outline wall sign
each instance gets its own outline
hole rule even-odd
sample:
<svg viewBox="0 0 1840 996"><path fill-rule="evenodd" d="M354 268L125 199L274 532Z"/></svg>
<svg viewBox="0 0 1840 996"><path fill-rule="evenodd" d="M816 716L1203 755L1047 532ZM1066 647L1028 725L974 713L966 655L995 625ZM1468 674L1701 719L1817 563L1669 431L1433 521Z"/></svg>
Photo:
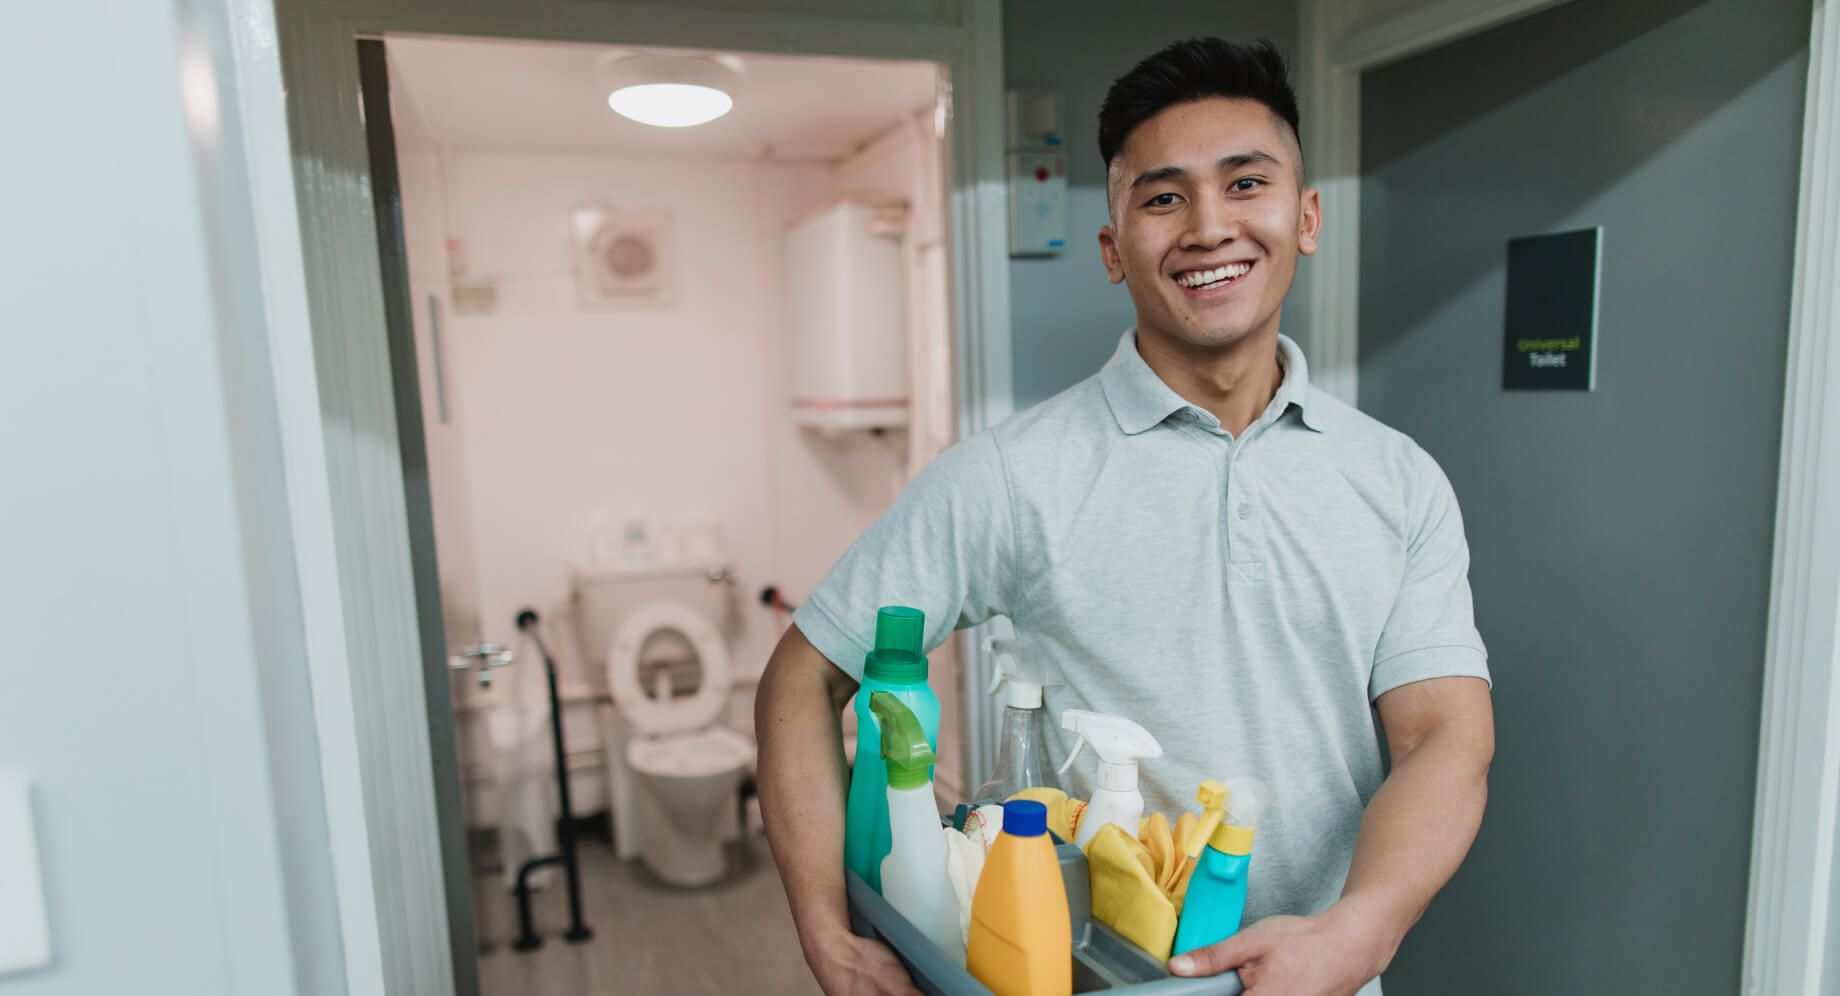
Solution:
<svg viewBox="0 0 1840 996"><path fill-rule="evenodd" d="M1504 350L1503 387L1507 390L1594 390L1602 227L1515 239L1508 243L1508 271Z"/></svg>

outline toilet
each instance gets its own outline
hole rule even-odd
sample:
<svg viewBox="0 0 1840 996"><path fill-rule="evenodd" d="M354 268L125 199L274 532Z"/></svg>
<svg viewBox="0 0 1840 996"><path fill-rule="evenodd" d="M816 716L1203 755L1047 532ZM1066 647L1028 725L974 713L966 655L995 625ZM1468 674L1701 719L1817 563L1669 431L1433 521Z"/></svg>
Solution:
<svg viewBox="0 0 1840 996"><path fill-rule="evenodd" d="M664 883L682 887L707 886L726 872L725 841L736 833L739 787L756 760L753 740L720 724L728 703L732 675L727 643L720 628L728 592L721 569L650 567L576 576L576 592L585 632L603 639L606 683L613 705L607 746L614 801L615 842L622 856L636 856Z"/></svg>

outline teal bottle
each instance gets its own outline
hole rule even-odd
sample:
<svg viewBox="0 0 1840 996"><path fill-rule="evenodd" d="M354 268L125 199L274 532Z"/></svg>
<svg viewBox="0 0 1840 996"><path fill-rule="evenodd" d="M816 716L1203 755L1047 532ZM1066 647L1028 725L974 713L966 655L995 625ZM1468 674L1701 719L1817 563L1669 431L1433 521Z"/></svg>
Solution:
<svg viewBox="0 0 1840 996"><path fill-rule="evenodd" d="M937 752L940 704L927 682L927 661L923 653L924 614L920 610L901 606L886 606L878 612L875 647L865 660L864 677L853 704L857 719L857 744L848 795L845 843L845 865L881 893L881 864L893 845L887 801L887 770L881 755L881 734L879 721L870 708L870 697L878 691L891 693L916 716L932 749Z"/></svg>
<svg viewBox="0 0 1840 996"><path fill-rule="evenodd" d="M1190 878L1172 949L1173 956L1223 941L1239 931L1244 912L1253 828L1224 824L1215 829Z"/></svg>

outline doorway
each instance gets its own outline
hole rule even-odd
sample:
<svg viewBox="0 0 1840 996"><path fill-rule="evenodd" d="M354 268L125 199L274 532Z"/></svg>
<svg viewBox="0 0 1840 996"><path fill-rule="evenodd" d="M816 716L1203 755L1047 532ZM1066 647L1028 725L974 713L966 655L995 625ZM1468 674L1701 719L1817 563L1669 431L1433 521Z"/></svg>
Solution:
<svg viewBox="0 0 1840 996"><path fill-rule="evenodd" d="M767 981L776 992L811 987L749 795L753 684L796 602L926 461L951 442L955 421L944 72L936 63L393 35L358 43L423 641L455 654L480 644L510 647L514 667L455 671L444 716L429 702L435 768L458 773L442 807L451 917L473 921L472 939L455 934L456 977L476 945L481 992L598 992L648 979L640 988L721 992ZM686 700L721 701L697 722L750 749L733 774L734 806L719 828L723 868L685 881L681 864L657 859L661 798L632 751L661 738L644 717L688 706ZM520 952L509 892L524 861L559 849L542 671L547 650L558 671L566 776L575 815L586 911L598 938ZM645 60L720 64L734 80L734 111L702 128L656 128L615 117L600 90L609 70ZM614 607L665 602L710 625L706 642L629 640ZM957 656L950 645L934 656L942 702L942 785L963 781ZM807 260L789 248L805 228L869 227L850 258ZM557 884L535 900L538 934L560 935L566 910ZM824 304L853 288L859 325L826 324ZM810 376L837 354L878 358L838 379ZM866 256L885 262L889 286L866 286L848 270ZM661 677L657 701L620 697ZM527 609L541 621L527 632L514 622ZM652 674L622 685L622 665Z"/></svg>
<svg viewBox="0 0 1840 996"><path fill-rule="evenodd" d="M945 67L953 88L948 122L956 429L963 436L998 422L1012 410L1005 222L1000 9L996 5L800 4L744 9L727 0L688 0L666 6L617 2L532 7L507 0L430 5L414 0L276 0L275 31L239 37L237 62L282 77L286 100L261 101L249 147L258 164L262 275L277 329L275 374L305 617L347 983L352 992L477 993L473 930L449 906L465 902L467 869L455 757L434 757L429 730L452 720L451 691L438 617L424 639L410 534L415 482L404 476L391 369L355 40L398 33L687 47L935 62ZM981 700L969 697L970 763L976 767ZM977 649L961 641L970 676L982 672ZM434 787L456 787L443 799Z"/></svg>

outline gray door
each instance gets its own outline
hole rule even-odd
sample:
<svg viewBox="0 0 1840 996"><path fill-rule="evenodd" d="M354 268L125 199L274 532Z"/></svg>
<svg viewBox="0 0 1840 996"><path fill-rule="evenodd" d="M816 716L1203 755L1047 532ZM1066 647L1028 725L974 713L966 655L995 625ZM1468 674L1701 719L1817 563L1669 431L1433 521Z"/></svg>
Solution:
<svg viewBox="0 0 1840 996"><path fill-rule="evenodd" d="M1478 625L1490 647L1499 733L1488 814L1471 858L1408 939L1385 983L1397 994L1730 993L1739 990L1783 386L1809 10L1806 0L1598 0L1569 4L1365 75L1360 407L1417 439L1445 467L1460 500L1469 534ZM1502 391L1506 242L1516 236L1603 226L1597 388L1594 393Z"/></svg>

